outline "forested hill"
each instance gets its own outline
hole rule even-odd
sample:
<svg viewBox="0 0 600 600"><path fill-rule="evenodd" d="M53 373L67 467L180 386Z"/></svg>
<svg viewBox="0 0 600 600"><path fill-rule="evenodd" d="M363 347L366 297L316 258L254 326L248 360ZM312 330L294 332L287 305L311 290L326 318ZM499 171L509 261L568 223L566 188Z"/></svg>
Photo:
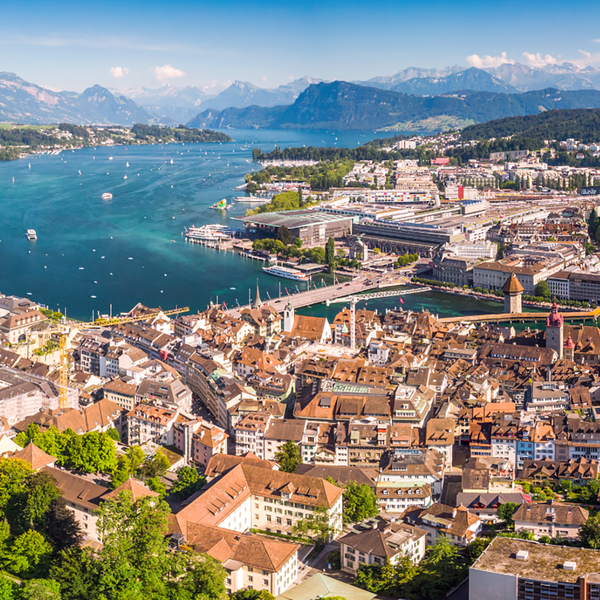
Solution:
<svg viewBox="0 0 600 600"><path fill-rule="evenodd" d="M571 137L585 143L600 142L600 108L591 109L551 110L536 115L518 116L494 120L484 123L466 127L461 134L464 140L485 139L515 136L545 140L556 140L561 141Z"/></svg>
<svg viewBox="0 0 600 600"><path fill-rule="evenodd" d="M489 92L464 92L428 97L417 96L361 86L340 81L310 85L291 106L266 108L253 106L243 109L227 109L223 111L206 110L187 124L191 127L208 127L301 129L373 130L387 127L405 131L408 126L424 125L421 131L434 130L426 127L428 119L444 120L457 123L472 122L478 123L519 115L531 115L557 108L568 109L596 107L600 109L600 90L561 91L549 89L517 94Z"/></svg>

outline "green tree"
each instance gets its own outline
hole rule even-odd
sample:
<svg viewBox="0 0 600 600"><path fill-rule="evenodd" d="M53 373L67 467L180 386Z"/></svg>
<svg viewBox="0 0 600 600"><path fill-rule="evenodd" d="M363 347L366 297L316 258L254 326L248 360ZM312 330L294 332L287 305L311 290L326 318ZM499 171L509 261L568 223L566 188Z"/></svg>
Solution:
<svg viewBox="0 0 600 600"><path fill-rule="evenodd" d="M58 582L47 579L33 579L25 582L20 590L20 600L61 600L60 586Z"/></svg>
<svg viewBox="0 0 600 600"><path fill-rule="evenodd" d="M32 473L31 467L25 461L0 457L0 517L5 516L7 511L10 511L9 503L13 497L25 490L25 483L27 479Z"/></svg>
<svg viewBox="0 0 600 600"><path fill-rule="evenodd" d="M14 582L6 577L0 574L0 600L16 600L16 592L15 590L16 586Z"/></svg>
<svg viewBox="0 0 600 600"><path fill-rule="evenodd" d="M362 484L358 485L355 481L350 481L346 487L343 496L343 517L344 523L356 522L360 522L368 518L376 516L378 512L377 498L372 488L366 484Z"/></svg>
<svg viewBox="0 0 600 600"><path fill-rule="evenodd" d="M175 585L178 595L182 590L185 594L184 598L208 600L228 600L225 584L227 573L221 562L205 554L194 554L190 552L181 552L176 558L177 565L173 574L177 576Z"/></svg>
<svg viewBox="0 0 600 600"><path fill-rule="evenodd" d="M205 478L200 476L195 468L188 466L184 466L177 470L177 478L171 489L171 494L181 500L185 500L198 491L203 487L206 481Z"/></svg>
<svg viewBox="0 0 600 600"><path fill-rule="evenodd" d="M275 455L275 459L279 465L281 471L289 473L293 473L297 470L298 465L302 463L302 457L298 446L292 441L290 440L282 445L280 451Z"/></svg>
<svg viewBox="0 0 600 600"><path fill-rule="evenodd" d="M545 281L541 281L536 285L535 290L535 294L536 296L540 296L545 298L549 298L551 296L551 292L548 283Z"/></svg>
<svg viewBox="0 0 600 600"><path fill-rule="evenodd" d="M329 237L325 247L325 262L329 267L332 272L335 268L335 243L333 237Z"/></svg>
<svg viewBox="0 0 600 600"><path fill-rule="evenodd" d="M83 540L81 529L72 511L68 509L65 500L61 497L57 497L51 504L46 514L45 519L44 533L55 551L61 551L80 546Z"/></svg>
<svg viewBox="0 0 600 600"><path fill-rule="evenodd" d="M277 231L277 240L281 241L285 246L292 244L294 240L291 230L285 226L280 226Z"/></svg>
<svg viewBox="0 0 600 600"><path fill-rule="evenodd" d="M299 536L310 537L324 543L328 541L338 533L337 529L331 522L327 508L323 506L318 506L314 508L312 515L296 522L292 529L292 533Z"/></svg>
<svg viewBox="0 0 600 600"><path fill-rule="evenodd" d="M117 429L113 427L110 427L106 432L108 436L117 442L120 442L120 435Z"/></svg>
<svg viewBox="0 0 600 600"><path fill-rule="evenodd" d="M267 590L245 589L234 593L230 595L231 600L275 600L275 597Z"/></svg>
<svg viewBox="0 0 600 600"><path fill-rule="evenodd" d="M578 539L583 546L594 549L600 549L600 518L596 516L588 518L585 524L580 527L578 535Z"/></svg>
<svg viewBox="0 0 600 600"><path fill-rule="evenodd" d="M145 496L135 500L130 492L121 492L118 497L103 502L98 512L97 526L103 546L99 558L99 590L108 597L122 598L126 591L133 599L142 596L161 598L165 593L165 571L168 567L168 543L166 537L169 509L165 502L150 496Z"/></svg>
<svg viewBox="0 0 600 600"><path fill-rule="evenodd" d="M497 510L497 516L501 519L506 523L507 527L514 527L513 515L519 507L519 504L511 502L507 502L507 503L500 505Z"/></svg>
<svg viewBox="0 0 600 600"><path fill-rule="evenodd" d="M56 486L56 481L50 473L41 471L30 474L25 482L24 489L18 494L13 497L14 505L16 509L16 519L10 524L15 526L20 531L36 528L41 530L44 526L46 514L55 500L60 497L61 493Z"/></svg>
<svg viewBox="0 0 600 600"><path fill-rule="evenodd" d="M161 481L160 477L156 476L151 478L146 482L149 489L159 494L160 500L165 498L167 489L165 484Z"/></svg>
<svg viewBox="0 0 600 600"><path fill-rule="evenodd" d="M140 470L145 478L152 478L164 475L170 467L169 460L163 451L160 449L142 465Z"/></svg>
<svg viewBox="0 0 600 600"><path fill-rule="evenodd" d="M94 557L93 552L90 548L73 548L60 552L50 571L50 577L60 585L62 600L97 600L99 593L99 561Z"/></svg>
<svg viewBox="0 0 600 600"><path fill-rule="evenodd" d="M49 566L52 553L52 547L39 532L30 529L15 539L11 546L10 552L5 562L7 570L18 575L29 577L45 574Z"/></svg>

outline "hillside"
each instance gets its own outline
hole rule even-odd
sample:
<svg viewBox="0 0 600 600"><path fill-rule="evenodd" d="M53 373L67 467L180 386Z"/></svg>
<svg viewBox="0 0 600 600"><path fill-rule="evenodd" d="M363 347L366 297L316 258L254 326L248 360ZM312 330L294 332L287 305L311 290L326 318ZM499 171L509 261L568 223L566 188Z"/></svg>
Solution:
<svg viewBox="0 0 600 600"><path fill-rule="evenodd" d="M338 81L310 85L291 106L266 108L254 106L244 109L227 109L223 111L204 111L188 123L189 127L308 129L364 130L405 127L434 118L432 123L444 122L443 117L481 123L495 119L522 115L529 115L556 108L600 108L600 91L588 90L569 92L550 89L517 94L486 92L467 92L427 97L411 95Z"/></svg>
<svg viewBox="0 0 600 600"><path fill-rule="evenodd" d="M553 110L534 115L520 116L494 120L485 123L469 126L462 131L462 138L466 140L498 138L516 135L529 138L564 140L568 138L574 138L585 143L600 142L600 108L588 109Z"/></svg>
<svg viewBox="0 0 600 600"><path fill-rule="evenodd" d="M68 122L79 124L114 124L130 126L136 123L159 124L174 124L171 120L158 117L150 113L133 101L123 96L116 96L105 88L96 85L79 94L72 92L58 92L30 83L11 73L0 72L0 121L33 124L42 124Z"/></svg>

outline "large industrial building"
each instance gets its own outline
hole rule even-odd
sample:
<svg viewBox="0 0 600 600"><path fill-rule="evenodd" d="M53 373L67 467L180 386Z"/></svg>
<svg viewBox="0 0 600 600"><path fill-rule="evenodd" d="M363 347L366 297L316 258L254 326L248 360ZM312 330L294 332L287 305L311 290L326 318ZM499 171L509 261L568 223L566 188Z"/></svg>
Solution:
<svg viewBox="0 0 600 600"><path fill-rule="evenodd" d="M300 238L305 246L323 246L327 241L329 237L338 238L351 234L352 230L353 216L334 214L313 210L295 210L291 211L264 213L242 217L238 220L243 221L247 229L276 234L281 227L285 227L290 230L294 238Z"/></svg>

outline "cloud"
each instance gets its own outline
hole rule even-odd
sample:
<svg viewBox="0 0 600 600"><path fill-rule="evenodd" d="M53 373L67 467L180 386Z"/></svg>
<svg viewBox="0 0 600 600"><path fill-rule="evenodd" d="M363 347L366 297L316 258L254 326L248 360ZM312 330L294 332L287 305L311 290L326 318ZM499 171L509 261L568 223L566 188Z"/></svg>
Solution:
<svg viewBox="0 0 600 600"><path fill-rule="evenodd" d="M159 81L165 81L171 79L183 77L187 74L180 69L175 68L170 65L165 65L163 66L154 66L153 70L155 78Z"/></svg>
<svg viewBox="0 0 600 600"><path fill-rule="evenodd" d="M600 38L592 40L593 43L599 43L600 45Z"/></svg>
<svg viewBox="0 0 600 600"><path fill-rule="evenodd" d="M534 67L542 67L548 64L558 64L557 59L552 56L548 54L542 56L539 52L534 54L525 52L524 51L523 56L527 65Z"/></svg>
<svg viewBox="0 0 600 600"><path fill-rule="evenodd" d="M498 67L503 64L514 64L514 60L507 58L507 52L502 52L500 56L493 56L487 55L481 56L474 54L466 57L466 61L473 67L484 69Z"/></svg>
<svg viewBox="0 0 600 600"><path fill-rule="evenodd" d="M129 69L118 66L114 67L109 70L110 75L116 79L119 79L124 77L129 74Z"/></svg>
<svg viewBox="0 0 600 600"><path fill-rule="evenodd" d="M581 49L577 50L583 55L588 58L590 58L592 57L592 53L589 52Z"/></svg>
<svg viewBox="0 0 600 600"><path fill-rule="evenodd" d="M268 78L266 77L268 76L264 75L262 77L262 81L265 82L266 82Z"/></svg>

